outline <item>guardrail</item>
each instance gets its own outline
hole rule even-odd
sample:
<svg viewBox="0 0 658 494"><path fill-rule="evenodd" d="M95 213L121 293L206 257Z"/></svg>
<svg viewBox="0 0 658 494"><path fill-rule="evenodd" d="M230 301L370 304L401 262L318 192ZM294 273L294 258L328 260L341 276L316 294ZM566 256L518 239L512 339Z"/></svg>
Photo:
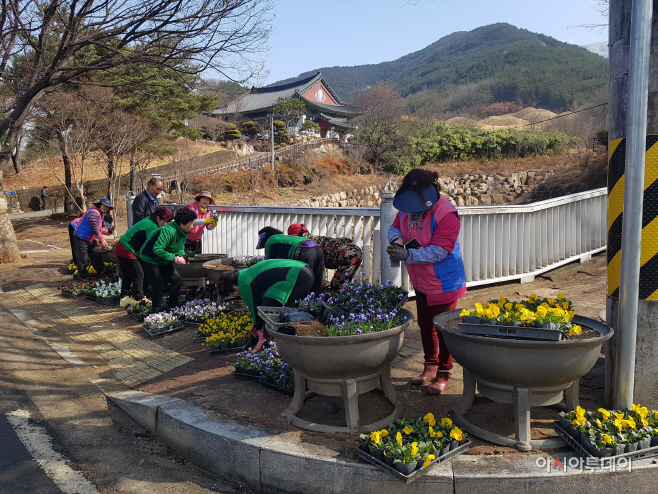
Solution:
<svg viewBox="0 0 658 494"><path fill-rule="evenodd" d="M539 202L526 206L458 207L461 220L460 236L468 286L474 286L512 280L530 281L537 275L576 260L588 260L591 255L606 249L607 190L603 188ZM219 223L217 228L204 234L203 253L225 253L232 256L242 254L255 255L259 228L270 225L285 232L290 223L303 222L311 232L321 235L353 238L364 250L363 274L372 280L381 276L381 235L383 230L385 239L389 225L380 224L380 208L312 208L245 206L210 206L219 213ZM402 287L412 289L405 268L402 264Z"/></svg>

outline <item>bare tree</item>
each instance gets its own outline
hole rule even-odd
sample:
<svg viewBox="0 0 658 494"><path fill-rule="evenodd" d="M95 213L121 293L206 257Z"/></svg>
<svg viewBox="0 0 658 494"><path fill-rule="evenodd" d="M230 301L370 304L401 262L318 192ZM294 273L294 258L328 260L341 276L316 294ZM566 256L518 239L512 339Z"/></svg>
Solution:
<svg viewBox="0 0 658 494"><path fill-rule="evenodd" d="M189 199L190 189L193 184L193 179L196 174L200 164L200 153L194 145L187 140L182 147L168 158L168 164L173 174L179 203L183 203Z"/></svg>
<svg viewBox="0 0 658 494"><path fill-rule="evenodd" d="M254 75L262 66L249 61L245 56L261 49L268 32L265 20L271 8L270 0L226 0L219 2L200 0L167 0L116 2L112 0L93 0L66 3L56 0L41 2L34 0L3 0L0 4L0 78L15 94L15 102L10 113L0 121L0 135L7 133L7 144L0 152L0 169L6 169L10 161L10 152L14 148L30 108L43 94L62 84L89 82L89 73L136 65L162 67L180 73L196 74L213 68L224 77L245 79Z"/></svg>
<svg viewBox="0 0 658 494"><path fill-rule="evenodd" d="M355 133L355 139L357 143L365 145L368 151L368 156L375 166L381 166L385 153L396 146L397 134L402 126L402 117L405 112L405 103L392 85L380 83L366 89L362 95L353 103L365 112L353 121L359 126Z"/></svg>
<svg viewBox="0 0 658 494"><path fill-rule="evenodd" d="M36 101L63 84L85 84L91 81L91 74L110 70L118 67L147 66L164 68L180 74L196 74L213 69L226 79L245 80L261 70L262 64L249 60L249 55L261 50L269 32L270 0L225 0L217 2L202 0L162 0L117 2L113 0L95 0L63 2L59 0L1 0L0 5L0 79L2 88L9 88L13 94L13 105L0 119L0 136L5 137L5 144L0 150L0 171L8 169L30 110Z"/></svg>

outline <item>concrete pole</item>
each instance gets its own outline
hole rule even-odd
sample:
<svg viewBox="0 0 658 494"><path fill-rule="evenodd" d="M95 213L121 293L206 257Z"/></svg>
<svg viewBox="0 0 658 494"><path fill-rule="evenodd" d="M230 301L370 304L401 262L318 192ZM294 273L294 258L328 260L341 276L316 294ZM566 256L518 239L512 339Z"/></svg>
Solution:
<svg viewBox="0 0 658 494"><path fill-rule="evenodd" d="M131 228L133 224L133 214L132 207L135 197L134 192L130 191L125 196L126 201L127 223L127 229Z"/></svg>
<svg viewBox="0 0 658 494"><path fill-rule="evenodd" d="M658 267L658 234L653 233L658 226L658 146L654 146L658 140L658 25L655 4L651 15L649 0L610 0L610 30L609 34L610 60L608 208L608 275L606 320L617 331L606 347L606 380L605 401L607 407L624 408L634 402L652 408L658 408ZM650 72L648 86L642 87L642 52L635 49L643 44L635 34L637 29L651 21ZM649 97L646 124L641 123L641 99ZM627 244L634 239L641 240L633 232L639 225L642 230L641 242L636 245ZM644 154L646 165L643 171L639 154ZM634 196L639 200L643 194L643 206L631 200ZM646 139L637 136L646 130ZM639 270L639 281L633 277ZM647 94L637 96L638 90Z"/></svg>
<svg viewBox="0 0 658 494"><path fill-rule="evenodd" d="M380 194L382 201L380 205L380 230L381 240L380 244L381 252L381 283L384 284L390 280L397 286L401 286L401 263L392 261L386 250L389 244L388 239L388 231L392 224L398 212L393 205L393 199L398 186L391 180L382 187Z"/></svg>
<svg viewBox="0 0 658 494"><path fill-rule="evenodd" d="M275 168L275 161L274 140L274 127L273 112L270 116L270 129L271 151L271 168L273 172Z"/></svg>

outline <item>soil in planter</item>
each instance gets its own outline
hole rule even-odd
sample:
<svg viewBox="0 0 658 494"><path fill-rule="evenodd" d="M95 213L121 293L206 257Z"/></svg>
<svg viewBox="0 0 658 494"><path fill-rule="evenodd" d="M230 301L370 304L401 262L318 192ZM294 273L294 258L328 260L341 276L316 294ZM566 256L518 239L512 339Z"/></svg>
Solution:
<svg viewBox="0 0 658 494"><path fill-rule="evenodd" d="M313 321L309 321L302 323L297 323L295 324L297 331L297 336L318 337L324 337L328 336L326 326L319 321L315 320Z"/></svg>
<svg viewBox="0 0 658 494"><path fill-rule="evenodd" d="M582 330L581 334L575 334L571 336L563 335L563 340L579 340L595 338L600 336L599 332L591 328L585 326L581 326ZM458 325L462 319L458 318L449 321L443 328L451 331L458 332ZM505 338L508 339L514 339L512 338ZM299 329L298 332L299 335Z"/></svg>
<svg viewBox="0 0 658 494"><path fill-rule="evenodd" d="M212 265L206 266L206 269L215 270L232 270L237 269L229 264L225 264L219 263Z"/></svg>

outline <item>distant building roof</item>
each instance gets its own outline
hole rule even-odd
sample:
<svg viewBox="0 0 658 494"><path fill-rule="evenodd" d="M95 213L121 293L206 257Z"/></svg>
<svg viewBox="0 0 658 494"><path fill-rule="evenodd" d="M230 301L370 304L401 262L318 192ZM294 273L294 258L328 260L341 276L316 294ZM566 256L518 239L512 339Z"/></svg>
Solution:
<svg viewBox="0 0 658 494"><path fill-rule="evenodd" d="M323 78L319 71L316 75L297 81L281 85L258 88L252 86L251 90L230 103L224 108L215 109L213 115L217 116L222 115L254 113L267 111L273 107L280 98L289 98L296 97L302 99L307 106L323 112L346 116L355 116L361 113L357 108L346 106L329 86ZM329 104L318 101L314 101L304 96L317 85L322 85L329 93L331 98L339 104Z"/></svg>

